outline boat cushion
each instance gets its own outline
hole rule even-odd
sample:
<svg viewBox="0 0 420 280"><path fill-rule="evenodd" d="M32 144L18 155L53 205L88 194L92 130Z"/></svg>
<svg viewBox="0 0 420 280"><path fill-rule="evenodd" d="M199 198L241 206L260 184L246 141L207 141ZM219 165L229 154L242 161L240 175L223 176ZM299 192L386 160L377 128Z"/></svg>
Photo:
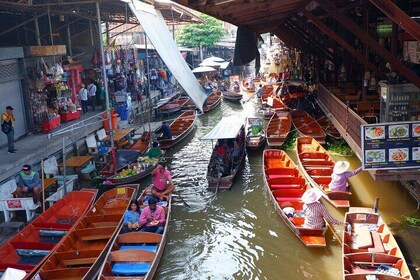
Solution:
<svg viewBox="0 0 420 280"><path fill-rule="evenodd" d="M95 171L95 164L88 164L86 167L81 170L82 175L83 174L86 174L91 173L94 169Z"/></svg>
<svg viewBox="0 0 420 280"><path fill-rule="evenodd" d="M144 250L154 252L156 252L158 247L157 245L122 245L120 248L120 250L131 250L129 249Z"/></svg>
<svg viewBox="0 0 420 280"><path fill-rule="evenodd" d="M54 236L58 237L59 236L63 236L68 232L64 230L39 230L39 236Z"/></svg>
<svg viewBox="0 0 420 280"><path fill-rule="evenodd" d="M117 263L112 267L112 271L113 275L118 276L142 276L147 274L150 269L151 265L151 263Z"/></svg>
<svg viewBox="0 0 420 280"><path fill-rule="evenodd" d="M16 249L16 251L17 255L22 256L44 256L48 255L50 251L49 250L45 250L29 249Z"/></svg>

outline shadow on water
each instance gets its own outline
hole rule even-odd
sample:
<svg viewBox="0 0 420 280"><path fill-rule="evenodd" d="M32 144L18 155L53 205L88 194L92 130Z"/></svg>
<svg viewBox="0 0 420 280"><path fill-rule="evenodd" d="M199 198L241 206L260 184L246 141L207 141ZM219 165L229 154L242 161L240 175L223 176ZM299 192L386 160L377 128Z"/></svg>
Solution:
<svg viewBox="0 0 420 280"><path fill-rule="evenodd" d="M207 190L206 169L212 150L212 142L198 140L213 128L223 116L232 116L242 118L255 115L256 102L251 94L249 100L241 104L222 102L221 106L198 118L196 131L193 136L165 154L170 158L168 166L174 178L174 183L191 208L186 208L179 199L175 199L165 252L154 279L286 279L290 280L311 279L341 279L341 251L337 241L332 240L332 233L327 234L328 247L319 249L309 249L304 246L281 220L275 211L263 182L262 171L262 150L252 152L247 155L243 168L239 173L231 190L216 193ZM385 184L376 182L365 172L350 179L353 192L352 204L360 206L371 206L376 196L381 196L380 209L386 219L396 218L415 209L415 205L401 188L391 183ZM338 211L327 205L328 209L332 215L341 220L344 216L344 211ZM356 158L351 158L351 169L357 168L360 163ZM294 151L288 153L294 156ZM394 201L397 196L399 201Z"/></svg>

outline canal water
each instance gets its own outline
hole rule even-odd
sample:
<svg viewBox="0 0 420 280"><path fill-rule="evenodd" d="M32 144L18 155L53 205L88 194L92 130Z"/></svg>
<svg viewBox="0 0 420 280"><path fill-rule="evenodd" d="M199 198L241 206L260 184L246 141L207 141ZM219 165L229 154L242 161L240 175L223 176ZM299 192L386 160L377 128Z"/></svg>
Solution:
<svg viewBox="0 0 420 280"><path fill-rule="evenodd" d="M223 116L233 116L239 118L258 115L256 111L257 105L254 96L246 96L242 105L223 101L221 105L211 112L198 118L197 127L192 135L166 154L169 168L172 173L176 187L190 207L186 207L179 199L175 198L165 251L154 279L286 279L290 280L311 279L342 279L340 244L334 239L330 231L327 235L327 247L318 249L305 247L281 220L274 208L265 189L262 174L262 150L251 152L246 155L244 167L239 173L231 190L215 192L207 190L206 169L212 150L212 142L198 140L213 128ZM416 205L407 193L396 183L375 182L366 171L350 179L353 194L351 204L357 206L372 207L375 197L380 197L379 210L387 222L393 222L416 209ZM338 219L343 221L344 211L326 205L331 214ZM361 164L357 158L345 158L335 157L336 160L344 159L351 162L351 170L356 168ZM288 152L295 160L294 152Z"/></svg>

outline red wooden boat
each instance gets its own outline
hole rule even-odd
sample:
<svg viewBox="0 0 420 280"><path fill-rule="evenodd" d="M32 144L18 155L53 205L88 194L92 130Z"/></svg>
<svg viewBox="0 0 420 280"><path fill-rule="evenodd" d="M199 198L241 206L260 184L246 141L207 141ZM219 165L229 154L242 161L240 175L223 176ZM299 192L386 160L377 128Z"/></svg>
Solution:
<svg viewBox="0 0 420 280"><path fill-rule="evenodd" d="M324 130L327 135L335 139L341 139L342 137L338 130L337 129L329 120L326 116L321 116L323 117L317 118L317 121L319 124Z"/></svg>
<svg viewBox="0 0 420 280"><path fill-rule="evenodd" d="M50 255L48 259L41 267L38 273L39 277L43 280L54 279L94 279L105 259L105 254L122 226L123 216L130 202L135 197L136 189L131 187L122 186L110 190L106 192L99 198L91 209L76 225L70 233L66 235L58 246L55 252Z"/></svg>
<svg viewBox="0 0 420 280"><path fill-rule="evenodd" d="M303 228L304 221L304 217L299 217L303 210L303 203L301 200L303 193L310 188L302 174L294 163L284 151L280 150L269 149L264 151L263 156L263 169L265 185L277 212L281 218L296 236L308 247L326 247L325 235L327 227L320 229ZM284 212L291 209L295 213L290 217Z"/></svg>
<svg viewBox="0 0 420 280"><path fill-rule="evenodd" d="M321 190L323 194L323 198L335 207L350 207L350 192L334 192L330 191L328 186L331 181L331 176L335 164L334 160L322 146L312 137L300 137L296 139L296 152L299 164L306 178L312 186Z"/></svg>
<svg viewBox="0 0 420 280"><path fill-rule="evenodd" d="M322 128L316 121L313 117L306 112L302 110L295 110L291 112L293 123L300 136L309 136L315 138L320 144L324 144L326 135L323 129Z"/></svg>
<svg viewBox="0 0 420 280"><path fill-rule="evenodd" d="M274 87L271 85L265 85L267 86L263 86L263 95L261 96L261 100L264 105L267 101L268 97L269 97L273 95Z"/></svg>
<svg viewBox="0 0 420 280"><path fill-rule="evenodd" d="M267 125L266 132L267 141L268 145L272 147L279 146L283 145L290 131L292 124L292 120L289 111L280 111L274 113L271 118Z"/></svg>
<svg viewBox="0 0 420 280"><path fill-rule="evenodd" d="M129 149L136 150L140 151L141 154L143 154L147 151L150 146L152 133L149 131L144 131L140 138L141 139L139 139L129 147Z"/></svg>
<svg viewBox="0 0 420 280"><path fill-rule="evenodd" d="M159 140L159 144L160 148L164 150L173 147L183 139L194 129L197 117L196 111L185 111L177 118L170 124L172 135L172 139L165 139Z"/></svg>
<svg viewBox="0 0 420 280"><path fill-rule="evenodd" d="M206 113L212 110L216 107L221 104L221 92L212 92L207 98L207 106L203 106L203 112Z"/></svg>
<svg viewBox="0 0 420 280"><path fill-rule="evenodd" d="M264 119L269 120L272 116L274 112L282 111L283 110L287 110L288 108L279 98L275 97L268 97L267 99L267 103L265 104L269 107L264 111Z"/></svg>
<svg viewBox="0 0 420 280"><path fill-rule="evenodd" d="M171 195L168 201L167 206L163 206L166 214L166 220L163 233L159 234L147 232L138 232L120 233L111 247L107 255L106 261L100 273L100 280L106 280L111 279L116 280L120 279L143 280L152 280L164 251L166 243L168 227L171 215ZM151 194L150 189L146 189L139 199L139 204L141 208L145 207L144 203L146 195Z"/></svg>
<svg viewBox="0 0 420 280"><path fill-rule="evenodd" d="M255 84L252 80L252 82L248 79L243 79L241 82L241 90L247 92L255 92Z"/></svg>
<svg viewBox="0 0 420 280"><path fill-rule="evenodd" d="M184 111L193 110L197 109L197 108L194 102L188 97L182 97L179 99L184 99L185 101L181 107L181 110Z"/></svg>
<svg viewBox="0 0 420 280"><path fill-rule="evenodd" d="M93 203L97 194L97 190L85 190L75 191L69 193L26 226L26 227L0 247L0 272L4 272L8 268L13 268L23 270L27 273L26 277L31 277L56 249L61 244L61 240L71 232L77 222L82 219Z"/></svg>
<svg viewBox="0 0 420 280"><path fill-rule="evenodd" d="M162 114L169 114L173 113L178 112L181 110L183 105L186 101L183 99L177 99L175 100L170 102L164 105L159 108L159 112Z"/></svg>
<svg viewBox="0 0 420 280"><path fill-rule="evenodd" d="M223 98L229 101L236 102L240 102L242 100L243 96L242 94L236 92L228 91L223 91L222 94Z"/></svg>
<svg viewBox="0 0 420 280"><path fill-rule="evenodd" d="M351 207L345 215L345 222L349 224L346 231L343 232L343 245L342 243L344 280L364 280L368 279L389 280L394 280L413 279L404 257L390 229L380 215L370 208L355 208Z"/></svg>

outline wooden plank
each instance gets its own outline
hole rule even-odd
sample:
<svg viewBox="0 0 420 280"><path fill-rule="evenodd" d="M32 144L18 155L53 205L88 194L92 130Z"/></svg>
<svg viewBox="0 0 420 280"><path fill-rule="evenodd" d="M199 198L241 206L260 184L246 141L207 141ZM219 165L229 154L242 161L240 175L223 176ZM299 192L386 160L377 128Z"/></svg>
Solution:
<svg viewBox="0 0 420 280"><path fill-rule="evenodd" d="M117 243L121 244L126 243L160 243L162 236L161 234L152 233L148 232L129 232L131 233L120 234L117 239Z"/></svg>
<svg viewBox="0 0 420 280"><path fill-rule="evenodd" d="M111 252L109 259L112 262L151 262L155 259L156 253L150 251L134 249L132 249L127 250L120 250Z"/></svg>
<svg viewBox="0 0 420 280"><path fill-rule="evenodd" d="M66 266L74 266L87 265L91 265L96 262L97 257L92 257L90 258L84 258L72 259L62 260L62 263Z"/></svg>

